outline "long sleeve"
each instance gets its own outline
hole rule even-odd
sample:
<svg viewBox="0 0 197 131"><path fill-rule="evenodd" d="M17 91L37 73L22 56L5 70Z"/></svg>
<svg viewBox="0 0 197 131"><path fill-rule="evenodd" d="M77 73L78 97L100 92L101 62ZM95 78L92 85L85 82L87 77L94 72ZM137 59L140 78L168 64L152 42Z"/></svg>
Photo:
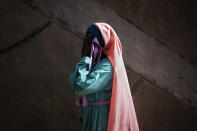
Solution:
<svg viewBox="0 0 197 131"><path fill-rule="evenodd" d="M90 58L91 57L85 56L80 59L80 60L75 66L71 73L69 77L69 80L73 89L74 89L74 92L79 95L86 95L92 93L97 92L101 90L108 85L111 81L113 77L113 69L111 64L107 58L102 60L94 66L94 67L91 73L89 75L88 72L88 68L89 64Z"/></svg>

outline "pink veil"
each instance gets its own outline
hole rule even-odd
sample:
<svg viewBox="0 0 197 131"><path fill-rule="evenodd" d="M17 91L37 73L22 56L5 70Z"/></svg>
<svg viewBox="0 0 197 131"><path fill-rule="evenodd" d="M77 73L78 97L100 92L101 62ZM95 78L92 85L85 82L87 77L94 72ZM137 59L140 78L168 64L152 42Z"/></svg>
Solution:
<svg viewBox="0 0 197 131"><path fill-rule="evenodd" d="M95 25L100 31L102 35L105 45L103 48L103 50L106 55L110 61L113 67L114 71L113 79L112 92L111 102L109 116L107 131L139 131L139 129L135 111L133 102L131 94L127 76L122 56L122 48L121 43L117 35L111 26L105 23L95 23Z"/></svg>

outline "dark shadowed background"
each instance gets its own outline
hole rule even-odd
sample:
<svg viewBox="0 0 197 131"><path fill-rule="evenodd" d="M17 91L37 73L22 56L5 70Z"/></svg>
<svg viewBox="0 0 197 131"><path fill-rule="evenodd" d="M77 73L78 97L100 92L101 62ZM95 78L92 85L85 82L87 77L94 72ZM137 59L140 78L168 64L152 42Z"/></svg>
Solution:
<svg viewBox="0 0 197 131"><path fill-rule="evenodd" d="M79 108L75 106L74 101L76 97L68 81L69 74L74 66L79 60L81 56L81 50L86 31L89 26L96 22L105 22L109 24L114 28L120 39L123 47L123 57L125 64L133 98L140 131L196 131L197 113L197 36L197 12L195 0L89 0L1 0L0 3L0 102L0 131L81 131L81 124L79 118Z"/></svg>

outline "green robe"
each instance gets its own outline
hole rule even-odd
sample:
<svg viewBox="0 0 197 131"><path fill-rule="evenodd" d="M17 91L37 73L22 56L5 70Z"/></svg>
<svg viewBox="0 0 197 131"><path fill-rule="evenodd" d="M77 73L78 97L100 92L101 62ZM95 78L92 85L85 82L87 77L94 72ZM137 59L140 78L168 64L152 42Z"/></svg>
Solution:
<svg viewBox="0 0 197 131"><path fill-rule="evenodd" d="M88 102L107 101L111 99L112 86L113 74L113 69L111 64L108 58L103 59L93 67L92 71L89 75L88 73L88 69L90 58L91 57L85 56L80 59L80 60L76 65L72 71L69 77L69 80L75 93L78 95L86 95L88 100ZM107 126L108 118L109 114L110 104L105 104L103 105L90 105L86 107L81 107L81 116L83 124L83 131L105 131L107 130Z"/></svg>

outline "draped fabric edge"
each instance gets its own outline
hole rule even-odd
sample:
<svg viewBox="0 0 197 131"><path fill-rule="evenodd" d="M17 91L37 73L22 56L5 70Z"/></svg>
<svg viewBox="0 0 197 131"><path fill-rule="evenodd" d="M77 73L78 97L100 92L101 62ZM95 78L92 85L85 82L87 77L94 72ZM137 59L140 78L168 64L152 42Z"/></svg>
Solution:
<svg viewBox="0 0 197 131"><path fill-rule="evenodd" d="M130 88L125 68L122 56L122 46L120 41L117 35L111 26L105 23L100 22L94 24L100 31L102 36L105 43L104 48L103 46L103 51L111 63L113 67L114 72L113 77L112 92L110 108L107 130L108 131L139 131L139 129L136 115L132 97L131 95Z"/></svg>

